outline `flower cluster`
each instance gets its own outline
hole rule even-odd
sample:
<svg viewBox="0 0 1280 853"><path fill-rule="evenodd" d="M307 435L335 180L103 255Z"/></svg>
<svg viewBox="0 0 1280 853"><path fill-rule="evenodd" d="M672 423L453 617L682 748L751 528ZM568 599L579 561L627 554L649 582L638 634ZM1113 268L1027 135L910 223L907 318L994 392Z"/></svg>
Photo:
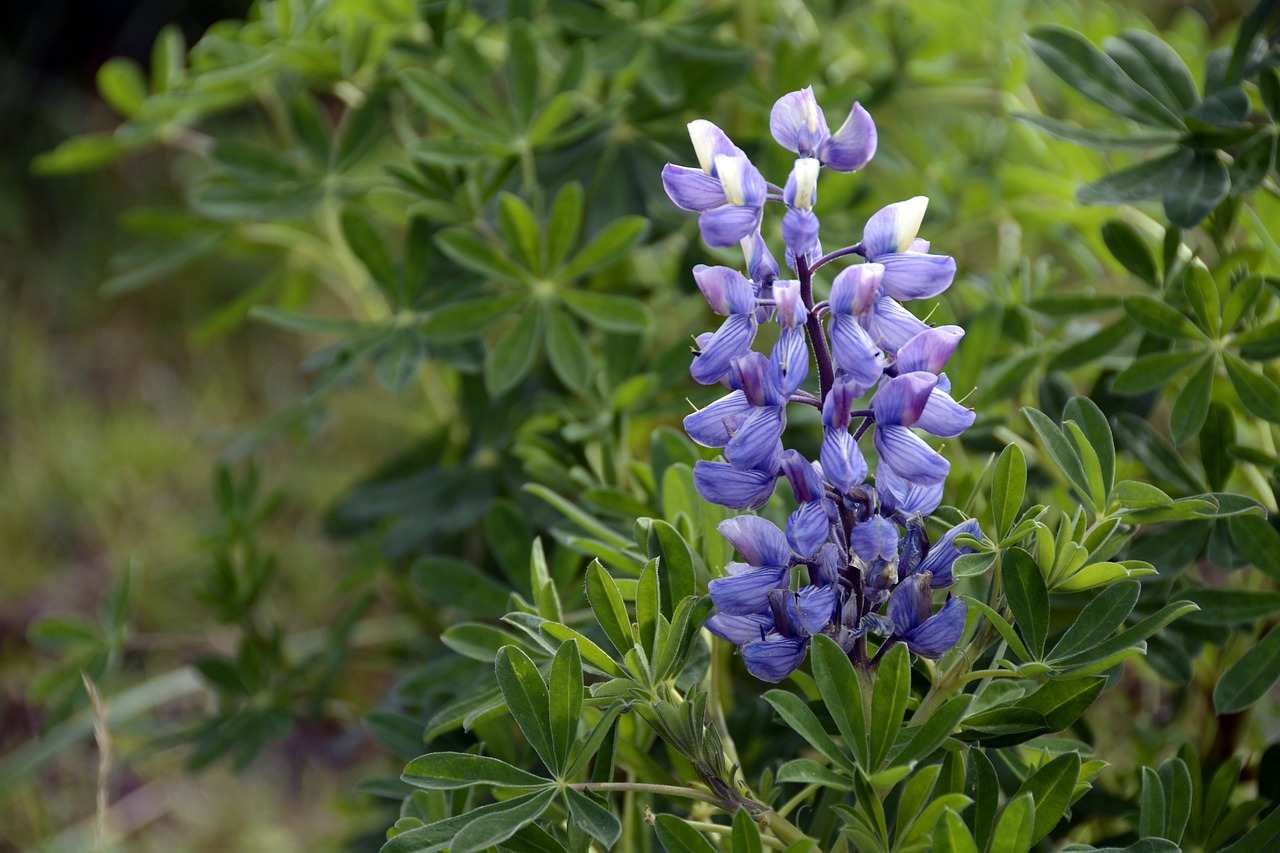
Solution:
<svg viewBox="0 0 1280 853"><path fill-rule="evenodd" d="M778 480L785 477L797 504L783 529L763 518L744 514L721 523L720 530L742 557L709 585L716 611L707 628L739 646L750 673L777 682L800 666L812 636L827 632L861 665L868 665L866 636L881 636L880 654L898 642L920 656L937 658L957 643L965 623L965 603L952 596L934 613L933 591L951 586L954 559L970 550L954 543L960 534L982 537L975 521L964 522L930 544L924 520L938 507L950 464L914 431L956 437L973 423L974 413L952 399L944 367L964 333L958 326L929 326L903 307L900 301L935 297L951 285L956 270L953 258L929 253L929 244L916 236L928 203L924 196L889 205L869 218L859 243L822 256L815 207L820 169L853 172L870 162L878 142L872 118L856 103L844 124L832 135L810 88L781 97L772 110L770 128L776 141L799 156L783 188L772 185L719 128L703 119L688 125L700 167L665 166L662 177L667 193L678 206L700 213L700 234L712 248L742 245L747 273L721 266L696 266L693 277L713 311L726 318L717 331L699 336L690 373L700 384L726 386L730 393L684 419L689 436L703 446L723 449L723 461L699 461L694 472L696 489L706 500L733 509L758 510L772 498ZM823 438L818 461L782 446L788 405L810 405L821 411ZM785 280L760 231L766 202L781 203L785 264L796 277ZM827 301L814 303L813 273L837 257L861 258L835 276ZM751 349L759 327L774 321L781 329L769 355ZM872 483L858 440L870 432L879 460ZM812 363L817 365L818 394L806 389Z"/></svg>

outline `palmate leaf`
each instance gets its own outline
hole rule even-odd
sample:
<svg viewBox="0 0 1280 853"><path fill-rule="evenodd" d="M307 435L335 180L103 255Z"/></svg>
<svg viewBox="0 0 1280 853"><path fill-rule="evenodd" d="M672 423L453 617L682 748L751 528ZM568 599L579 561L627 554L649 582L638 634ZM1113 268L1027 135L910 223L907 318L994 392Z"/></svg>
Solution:
<svg viewBox="0 0 1280 853"><path fill-rule="evenodd" d="M1079 203L1089 205L1121 205L1162 198L1169 187L1178 180L1183 171L1194 158L1193 152L1184 149L1179 149L1165 155L1107 175L1077 190L1076 198Z"/></svg>
<svg viewBox="0 0 1280 853"><path fill-rule="evenodd" d="M407 765L401 777L407 783L425 789L449 790L480 785L514 788L535 788L553 785L552 781L524 771L496 758L466 753L441 752L424 755L414 760Z"/></svg>
<svg viewBox="0 0 1280 853"><path fill-rule="evenodd" d="M1222 675L1214 689L1214 707L1218 714L1236 713L1247 708L1259 700L1280 677L1280 629L1272 629L1263 639L1253 646Z"/></svg>
<svg viewBox="0 0 1280 853"><path fill-rule="evenodd" d="M1179 139L1178 131L1149 131L1138 134L1121 134L1088 129L1046 116L1024 113L1012 113L1009 118L1041 131L1057 139L1103 150L1147 150L1173 144Z"/></svg>
<svg viewBox="0 0 1280 853"><path fill-rule="evenodd" d="M537 791L508 800L487 805L458 816L449 818L398 834L388 841L381 849L380 853L434 853L445 850L456 851L479 851L505 840L536 819L549 807L555 796L554 788L543 791Z"/></svg>

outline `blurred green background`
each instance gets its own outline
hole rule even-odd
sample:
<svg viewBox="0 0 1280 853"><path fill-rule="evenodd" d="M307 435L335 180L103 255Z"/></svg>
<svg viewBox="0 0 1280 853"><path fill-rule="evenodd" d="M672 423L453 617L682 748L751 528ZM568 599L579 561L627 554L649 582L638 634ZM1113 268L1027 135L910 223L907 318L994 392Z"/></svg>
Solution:
<svg viewBox="0 0 1280 853"><path fill-rule="evenodd" d="M228 653L234 643L221 625L191 616L219 523L214 474L220 462L239 466L252 445L264 486L282 502L261 536L280 564L266 611L297 642L342 616L355 589L377 586L369 653L346 665L324 704L243 771L221 762L192 775L180 721L211 699L195 682L163 682L174 692L163 713L113 722L113 826L126 850L375 850L393 811L353 787L364 776L397 773L403 763L374 742L359 723L396 678L403 659L375 651L387 640L408 641L423 625L393 605L394 584L372 581L376 560L359 541L335 539L324 516L366 472L415 443L432 414L430 400L398 401L370 383L348 385L329 397L323 420L295 419L258 450L257 432L309 386L297 366L309 351L304 339L243 318L267 265L253 252L231 252L163 274L144 289L109 297L99 287L113 272L109 259L130 246L125 210L178 206L191 177L181 153L153 148L96 173L34 177L30 159L72 135L115 128L120 119L95 96L94 74L106 58L126 54L145 64L160 27L176 22L193 44L213 21L245 14L247 2L118 2L7 4L0 12L0 437L0 757L22 756L48 721L55 691L41 689L52 658L32 648L26 636L34 618L63 611L91 615L133 564L133 591L121 686L150 684L207 651ZM751 111L727 96L715 106L763 138L756 101L807 83L810 70L864 94L880 128L881 152L873 169L879 203L922 192L933 197L928 236L958 258L963 279L951 304L957 313L975 312L992 299L1014 304L1054 280L1104 290L1118 275L1114 262L1101 260L1098 227L1110 212L1075 206L1072 191L1126 156L1082 151L1011 124L1005 114L1041 100L1044 111L1090 123L1097 112L1067 94L1029 61L1021 36L1030 24L1056 20L1097 39L1128 26L1159 30L1198 73L1204 54L1227 39L1247 4L1230 2L1034 2L1030 0L841 4L750 2L709 5L748 49L762 19L773 28L769 51L747 56ZM99 749L84 737L0 790L0 850L77 849L92 832ZM658 332L656 351L677 353L700 312L673 250L650 272L681 278L651 287L682 322ZM1100 701L1097 719L1163 706L1160 683L1149 677ZM842 200L864 215L876 205L837 178L823 201L838 225ZM1163 744L1158 717L1126 746L1142 761ZM825 15L839 12L843 50L820 51ZM1097 329L1086 322L1054 333L1077 340ZM675 141L693 109L660 130ZM255 119L233 112L220 120L253 130ZM652 421L675 424L678 407L659 409ZM501 18L501 4L476 4L480 13ZM1181 719L1187 736L1197 736L1193 714ZM657 173L618 178L656 182Z"/></svg>

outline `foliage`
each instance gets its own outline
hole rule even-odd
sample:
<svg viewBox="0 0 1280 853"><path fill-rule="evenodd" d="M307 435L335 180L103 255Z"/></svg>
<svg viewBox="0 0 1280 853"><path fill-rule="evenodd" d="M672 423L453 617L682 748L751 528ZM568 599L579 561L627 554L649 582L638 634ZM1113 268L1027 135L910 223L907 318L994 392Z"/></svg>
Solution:
<svg viewBox="0 0 1280 853"><path fill-rule="evenodd" d="M301 719L323 717L334 686L388 618L397 676L364 720L370 734L407 765L402 776L370 776L361 789L399 807L383 850L703 850L912 850L1267 849L1277 835L1275 756L1238 716L1261 704L1279 676L1280 534L1274 528L1280 278L1275 157L1280 95L1273 3L1262 2L1219 51L1191 24L1164 39L1132 13L1113 13L1079 34L1077 7L906 10L898 4L779 6L709 2L383 3L259 0L246 21L221 23L188 49L175 29L158 38L149 69L114 59L99 72L101 95L125 120L115 132L73 138L32 164L52 176L144 154L176 163L186 208L128 214L139 242L118 257L103 293L133 300L198 263L246 261L256 274L200 331L231 336L246 318L313 341L307 392L231 442L216 480L220 520L205 546L198 617L228 625L233 643L193 662L211 706L184 719L194 768L227 757L241 768ZM946 296L921 300L926 322L966 329L948 371L952 396L978 410L972 428L943 448L952 470L929 537L974 518L986 536L960 535L952 574L968 615L957 648L935 660L873 636L857 655L821 632L808 644L809 661L767 692L704 627L733 550L717 529L731 514L701 499L695 469L717 458L670 427L674 419L713 400L687 382L687 337L703 325L685 270L697 261L736 264L733 251L706 250L660 189L663 163L690 162L685 122L711 116L768 173L790 165L762 144L775 98L812 82L823 104L860 102L876 113L882 154L860 177L830 179L822 192L823 232L851 242L873 210L924 190L933 198L928 233L955 258L961 276ZM325 525L351 548L339 615L317 635L289 636L262 527L276 507L252 460L286 437L305 444L342 397L372 380L405 439L331 507ZM59 615L36 622L29 640L62 656L33 690L51 709L51 742L82 725L79 671L114 692L136 584L126 573L97 624ZM823 436L816 415L794 414L788 441L815 459ZM954 36L987 25L1027 38L1028 53ZM1154 153L1138 163L1108 161L1076 147ZM1141 743L1121 742L1113 719L1132 712ZM759 514L781 524L793 507L773 496ZM1167 708L1129 708L1127 695L1155 692ZM35 770L25 758L0 770L4 784ZM1061 98L1056 78L1109 114ZM779 246L791 233L767 223L763 238ZM1082 174L1111 170L1076 191Z"/></svg>

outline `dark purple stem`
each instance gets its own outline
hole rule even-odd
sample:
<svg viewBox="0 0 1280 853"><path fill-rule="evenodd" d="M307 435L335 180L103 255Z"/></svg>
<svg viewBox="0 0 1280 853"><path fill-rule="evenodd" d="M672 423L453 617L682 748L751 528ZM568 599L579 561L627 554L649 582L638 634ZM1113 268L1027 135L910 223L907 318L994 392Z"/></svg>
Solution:
<svg viewBox="0 0 1280 853"><path fill-rule="evenodd" d="M872 413L868 412L864 419L853 434L854 441L858 441L866 432L870 428L874 425L874 417Z"/></svg>
<svg viewBox="0 0 1280 853"><path fill-rule="evenodd" d="M821 267L834 260L848 255L855 254L865 257L863 244L860 242L856 244L830 253L824 256L815 262L810 271L815 271Z"/></svg>
<svg viewBox="0 0 1280 853"><path fill-rule="evenodd" d="M890 637L881 645L869 664L873 669L887 652L891 648L899 642L898 638Z"/></svg>
<svg viewBox="0 0 1280 853"><path fill-rule="evenodd" d="M802 404L812 406L820 410L822 409L823 405L822 401L810 394L799 392L789 397L788 402Z"/></svg>
<svg viewBox="0 0 1280 853"><path fill-rule="evenodd" d="M797 271L801 287L801 296L808 313L806 325L819 372L821 401L825 401L834 381L834 371L824 331L819 318L814 310L812 275L804 256L796 256Z"/></svg>

